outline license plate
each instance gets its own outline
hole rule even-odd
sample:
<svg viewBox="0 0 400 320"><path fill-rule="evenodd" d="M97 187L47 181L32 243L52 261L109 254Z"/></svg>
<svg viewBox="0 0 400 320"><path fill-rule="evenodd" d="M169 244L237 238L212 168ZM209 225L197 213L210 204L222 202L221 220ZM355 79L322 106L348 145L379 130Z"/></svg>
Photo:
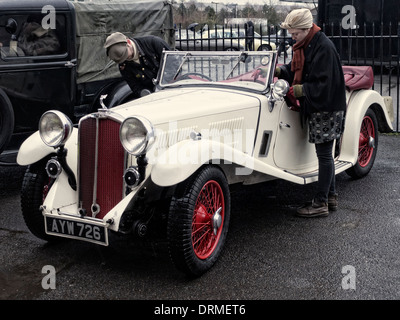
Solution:
<svg viewBox="0 0 400 320"><path fill-rule="evenodd" d="M106 246L108 246L108 235L107 230L104 224L100 222L88 221L84 221L81 219L66 218L62 218L51 216L45 215L45 229L47 234L59 236L69 238L82 240Z"/></svg>

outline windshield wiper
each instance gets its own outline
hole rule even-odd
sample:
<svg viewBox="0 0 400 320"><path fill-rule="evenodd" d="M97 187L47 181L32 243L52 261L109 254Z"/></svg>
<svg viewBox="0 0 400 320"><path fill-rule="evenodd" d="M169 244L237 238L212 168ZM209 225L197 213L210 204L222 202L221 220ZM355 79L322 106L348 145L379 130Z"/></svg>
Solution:
<svg viewBox="0 0 400 320"><path fill-rule="evenodd" d="M173 78L173 80L176 80L177 77L181 71L183 65L187 60L189 55L190 57L191 55L190 53L186 53L182 59L182 61L179 66L176 73L175 74Z"/></svg>
<svg viewBox="0 0 400 320"><path fill-rule="evenodd" d="M236 63L233 67L232 69L225 80L226 80L231 76L233 72L237 67L240 62L245 62L248 56L248 54L244 52L241 52Z"/></svg>

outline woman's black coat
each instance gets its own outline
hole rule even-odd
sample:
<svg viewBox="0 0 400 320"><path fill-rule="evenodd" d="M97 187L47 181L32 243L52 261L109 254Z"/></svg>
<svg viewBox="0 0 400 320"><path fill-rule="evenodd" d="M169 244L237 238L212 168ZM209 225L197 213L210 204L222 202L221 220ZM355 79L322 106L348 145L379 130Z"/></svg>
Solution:
<svg viewBox="0 0 400 320"><path fill-rule="evenodd" d="M302 79L304 97L300 98L301 110L304 116L307 117L312 113L320 111L346 111L345 84L343 72L338 53L333 43L328 39L324 33L320 31L312 39L308 47L304 49L305 60ZM281 73L280 77L292 84L295 73L291 71L291 62L290 64L281 66Z"/></svg>

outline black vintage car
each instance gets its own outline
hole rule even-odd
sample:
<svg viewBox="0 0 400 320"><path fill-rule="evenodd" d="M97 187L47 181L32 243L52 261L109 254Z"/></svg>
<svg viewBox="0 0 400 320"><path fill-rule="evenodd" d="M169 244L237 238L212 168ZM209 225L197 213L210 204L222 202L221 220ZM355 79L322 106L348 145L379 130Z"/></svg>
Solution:
<svg viewBox="0 0 400 320"><path fill-rule="evenodd" d="M107 58L103 45L107 36L114 31L120 31L129 36L152 35L160 36L172 46L174 45L174 33L172 17L172 7L169 2L157 0L148 0L139 2L132 0L116 0L112 2L104 0L80 1L56 0L11 0L0 2L0 164L13 163L21 141L38 128L39 119L44 112L51 109L57 109L69 115L76 123L82 115L98 110L101 95L107 95L106 106L114 106L131 99L131 90L122 78L116 65Z"/></svg>

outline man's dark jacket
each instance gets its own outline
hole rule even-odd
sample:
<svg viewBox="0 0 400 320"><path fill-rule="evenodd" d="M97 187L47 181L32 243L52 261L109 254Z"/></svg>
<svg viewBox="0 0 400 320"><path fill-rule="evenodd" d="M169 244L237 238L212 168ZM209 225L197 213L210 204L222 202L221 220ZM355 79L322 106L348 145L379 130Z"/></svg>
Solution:
<svg viewBox="0 0 400 320"><path fill-rule="evenodd" d="M153 92L154 90L154 85L152 80L157 77L163 50L170 50L169 46L163 39L153 36L145 36L141 37L137 37L129 40L134 42L138 48L140 64L132 61L126 61L120 65L120 70L121 74L127 82L136 98L139 97L142 90L147 89Z"/></svg>
<svg viewBox="0 0 400 320"><path fill-rule="evenodd" d="M330 112L337 111L346 111L345 84L343 71L337 51L334 45L326 36L323 32L318 32L311 41L308 47L304 49L305 60L302 79L304 97L300 97L301 111L306 118L312 113L320 111L326 111ZM291 62L290 64L281 66L281 73L280 77L286 80L292 85L294 74L291 70Z"/></svg>

